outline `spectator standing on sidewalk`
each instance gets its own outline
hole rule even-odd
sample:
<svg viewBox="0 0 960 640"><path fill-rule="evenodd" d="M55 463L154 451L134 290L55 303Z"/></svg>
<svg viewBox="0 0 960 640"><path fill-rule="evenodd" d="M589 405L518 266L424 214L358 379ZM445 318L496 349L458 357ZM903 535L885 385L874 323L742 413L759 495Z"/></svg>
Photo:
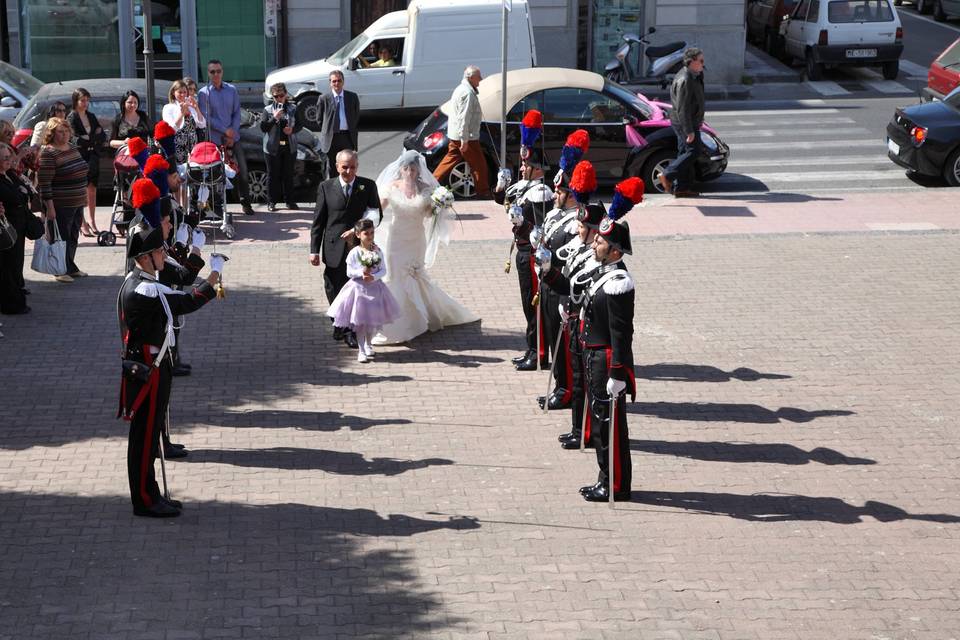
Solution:
<svg viewBox="0 0 960 640"><path fill-rule="evenodd" d="M208 139L215 144L230 149L237 165L237 174L233 181L237 188L243 213L249 215L255 214L249 202L249 189L247 179L247 168L245 156L242 147L239 143L241 117L239 93L233 85L223 82L223 65L219 59L211 59L207 66L209 83L199 90L200 113L208 122Z"/></svg>
<svg viewBox="0 0 960 640"><path fill-rule="evenodd" d="M485 199L490 198L490 188L486 160L480 146L479 137L482 117L477 88L482 78L480 69L472 64L465 69L462 82L453 91L451 102L453 110L448 121L448 152L434 171L434 176L442 185L452 169L461 162L466 161L469 165L473 177L478 198Z"/></svg>
<svg viewBox="0 0 960 640"><path fill-rule="evenodd" d="M321 150L326 154L328 159L327 170L328 178L335 178L338 174L336 157L341 150L358 150L358 127L360 112L358 94L344 89L344 77L342 71L334 70L329 75L330 93L323 95L317 103L321 110L320 115L321 130L319 134Z"/></svg>
<svg viewBox="0 0 960 640"><path fill-rule="evenodd" d="M61 237L66 243L67 274L55 276L57 281L70 283L74 278L88 275L76 266L75 259L81 226L83 222L83 209L87 202L86 186L88 181L88 163L70 142L72 131L66 120L57 117L47 120L44 143L41 149L38 184L47 220L55 221Z"/></svg>
<svg viewBox="0 0 960 640"><path fill-rule="evenodd" d="M703 51L695 46L685 50L683 57L684 67L676 74L671 87L671 99L673 107L669 118L678 138L678 154L675 160L670 163L658 178L666 193L673 193L678 197L688 197L700 195L694 188L694 163L701 150L700 128L704 120L705 98L703 74L704 66L704 58Z"/></svg>
<svg viewBox="0 0 960 640"><path fill-rule="evenodd" d="M261 129L264 133L263 140L263 147L267 163L268 189L268 211L274 212L282 198L288 209L294 210L298 209L294 196L294 168L297 147L296 134L303 126L297 122L296 107L287 100L288 96L286 86L282 83L276 83L269 88L274 102L265 108L261 121Z"/></svg>

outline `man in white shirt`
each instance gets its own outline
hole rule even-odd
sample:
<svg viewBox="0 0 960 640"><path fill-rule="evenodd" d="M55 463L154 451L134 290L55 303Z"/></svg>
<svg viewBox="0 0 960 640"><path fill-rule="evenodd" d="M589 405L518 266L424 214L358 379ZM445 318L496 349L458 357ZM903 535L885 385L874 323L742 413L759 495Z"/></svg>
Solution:
<svg viewBox="0 0 960 640"><path fill-rule="evenodd" d="M486 199L490 197L490 187L486 159L480 146L479 137L482 117L477 88L482 78L479 68L472 65L465 68L463 80L453 92L451 99L452 109L447 125L448 151L435 170L433 175L439 182L443 183L452 169L459 163L466 161L469 165L473 177L478 199Z"/></svg>

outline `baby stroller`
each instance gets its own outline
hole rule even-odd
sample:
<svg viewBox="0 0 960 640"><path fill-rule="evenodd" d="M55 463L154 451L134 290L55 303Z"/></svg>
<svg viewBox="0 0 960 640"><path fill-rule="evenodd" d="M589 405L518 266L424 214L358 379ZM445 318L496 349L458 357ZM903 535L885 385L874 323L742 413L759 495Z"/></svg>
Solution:
<svg viewBox="0 0 960 640"><path fill-rule="evenodd" d="M113 184L115 195L110 225L111 229L116 229L116 234L111 230L101 232L97 238L98 246L114 246L118 237L124 237L130 222L136 213L132 203L132 185L140 173L140 168L135 158L130 156L126 145L122 145L116 152L113 163L114 171L114 179Z"/></svg>
<svg viewBox="0 0 960 640"><path fill-rule="evenodd" d="M190 211L202 221L221 221L221 229L228 239L232 239L235 233L231 214L226 212L226 193L227 183L226 166L223 155L217 146L210 142L202 142L194 146L188 158L187 175L188 200L190 204Z"/></svg>

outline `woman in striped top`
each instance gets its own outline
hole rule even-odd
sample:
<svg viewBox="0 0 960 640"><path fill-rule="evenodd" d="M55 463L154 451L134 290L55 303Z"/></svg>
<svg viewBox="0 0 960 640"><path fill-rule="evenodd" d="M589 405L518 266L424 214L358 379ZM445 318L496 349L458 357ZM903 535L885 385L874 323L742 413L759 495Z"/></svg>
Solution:
<svg viewBox="0 0 960 640"><path fill-rule="evenodd" d="M74 278L88 275L79 269L74 261L83 219L83 209L87 202L88 163L81 156L77 149L70 144L71 127L64 119L55 117L47 121L44 139L40 154L40 168L38 174L38 184L48 220L55 220L61 236L66 242L67 275L55 276L59 282L72 282Z"/></svg>

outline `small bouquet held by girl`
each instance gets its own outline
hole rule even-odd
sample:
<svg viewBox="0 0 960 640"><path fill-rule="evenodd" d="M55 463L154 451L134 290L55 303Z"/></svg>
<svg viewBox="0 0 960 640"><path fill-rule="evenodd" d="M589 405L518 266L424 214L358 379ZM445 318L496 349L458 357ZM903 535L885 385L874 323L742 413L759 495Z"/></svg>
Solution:
<svg viewBox="0 0 960 640"><path fill-rule="evenodd" d="M332 318L336 328L353 330L357 337L359 362L366 362L375 355L371 340L381 327L397 319L401 312L396 300L381 279L387 274L382 252L374 242L374 222L369 219L362 219L355 224L354 231L360 243L352 249L346 259L347 274L350 279L343 287L330 306L327 315Z"/></svg>

